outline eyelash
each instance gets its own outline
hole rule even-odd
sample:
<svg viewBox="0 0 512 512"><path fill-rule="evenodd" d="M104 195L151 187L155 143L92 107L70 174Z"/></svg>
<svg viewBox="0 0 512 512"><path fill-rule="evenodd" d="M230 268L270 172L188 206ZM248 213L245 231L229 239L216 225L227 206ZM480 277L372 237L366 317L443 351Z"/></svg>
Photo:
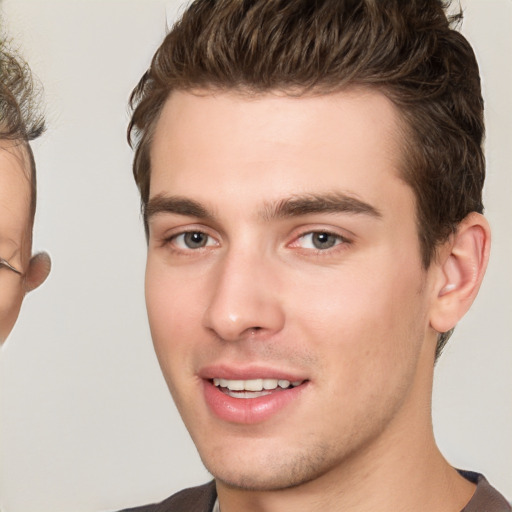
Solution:
<svg viewBox="0 0 512 512"><path fill-rule="evenodd" d="M352 241L346 237L336 232L325 229L312 229L300 233L295 237L293 242L286 246L296 248L299 250L305 251L309 254L317 255L321 257L346 248L346 246L352 244ZM187 255L192 255L210 247L219 245L215 238L204 230L198 229L190 229L173 234L163 239L161 245L170 249L172 252ZM324 248L305 248L300 246L299 241L305 239L306 236L325 235L336 239L332 246ZM207 244L196 248L184 247L180 247L176 246L176 240L180 237L185 237L189 234L197 234L207 236ZM216 240L214 244L208 243L212 240Z"/></svg>
<svg viewBox="0 0 512 512"><path fill-rule="evenodd" d="M163 245L169 245L173 246L175 241L180 237L185 237L188 235L193 235L197 234L206 236L209 240L216 240L212 236L205 232L198 229L192 229L184 231L172 235L168 237L163 241ZM193 248L177 248L174 250L183 251L196 251L205 247L211 246L208 243L204 246L193 249Z"/></svg>
<svg viewBox="0 0 512 512"><path fill-rule="evenodd" d="M348 238L338 233L324 229L318 229L316 230L310 230L303 233L296 237L295 242L292 243L291 246L296 246L300 249L303 249L309 252L312 252L317 255L322 256L329 254L336 251L342 250L346 247L339 247L349 245L352 243ZM329 237L334 237L335 241L332 246L320 249L321 248L303 248L298 245L299 241L304 239L309 236L313 237L315 235L326 235Z"/></svg>

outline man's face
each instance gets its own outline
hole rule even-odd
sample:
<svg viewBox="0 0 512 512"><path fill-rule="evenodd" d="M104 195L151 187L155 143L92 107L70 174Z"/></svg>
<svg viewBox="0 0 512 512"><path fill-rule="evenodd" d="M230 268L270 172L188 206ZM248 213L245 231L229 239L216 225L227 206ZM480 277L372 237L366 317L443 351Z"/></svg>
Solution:
<svg viewBox="0 0 512 512"><path fill-rule="evenodd" d="M24 147L10 142L2 142L0 146L0 290L0 344L4 341L11 330L18 316L25 290L23 276L16 272L24 273L28 264L30 255L30 184L28 170L28 159Z"/></svg>
<svg viewBox="0 0 512 512"><path fill-rule="evenodd" d="M157 356L175 402L207 468L221 482L252 489L277 489L296 485L343 468L408 434L427 418L435 334L428 324L432 278L421 266L413 191L399 178L400 152L396 110L381 93L356 91L313 97L292 98L278 93L253 97L208 91L199 95L177 91L170 96L158 121L151 152L152 175L148 209L150 233L146 279L147 310Z"/></svg>

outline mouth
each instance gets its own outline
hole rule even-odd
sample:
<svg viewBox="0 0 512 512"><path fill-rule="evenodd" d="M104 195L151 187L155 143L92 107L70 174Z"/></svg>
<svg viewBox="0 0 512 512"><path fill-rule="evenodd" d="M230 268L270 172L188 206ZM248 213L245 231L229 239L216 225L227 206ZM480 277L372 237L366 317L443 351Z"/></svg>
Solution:
<svg viewBox="0 0 512 512"><path fill-rule="evenodd" d="M290 415L295 407L300 407L310 383L308 379L276 370L258 368L246 369L220 367L208 368L202 372L203 391L206 404L213 415L226 422L238 424L254 424L266 421L274 417L286 418L280 414L286 410Z"/></svg>
<svg viewBox="0 0 512 512"><path fill-rule="evenodd" d="M232 380L215 377L209 381L224 394L233 398L244 399L253 399L265 396L291 388L295 388L303 384L306 380L291 381L283 379L265 378L260 378L244 380Z"/></svg>

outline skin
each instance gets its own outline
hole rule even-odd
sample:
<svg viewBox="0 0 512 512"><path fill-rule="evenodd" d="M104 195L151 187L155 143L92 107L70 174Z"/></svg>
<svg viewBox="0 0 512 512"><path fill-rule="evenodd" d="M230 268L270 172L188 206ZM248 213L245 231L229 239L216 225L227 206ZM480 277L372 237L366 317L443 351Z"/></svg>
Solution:
<svg viewBox="0 0 512 512"><path fill-rule="evenodd" d="M29 160L24 145L2 140L0 144L0 256L2 260L0 264L0 344L6 339L17 320L23 299L26 293L38 287L48 276L50 269L50 260L47 254L41 253L31 257L32 223L30 216L30 203Z"/></svg>
<svg viewBox="0 0 512 512"><path fill-rule="evenodd" d="M240 93L176 92L170 96L157 123L151 153L152 168L149 209L149 242L146 279L147 308L155 349L168 386L206 467L215 477L222 511L409 510L461 511L475 487L457 474L440 454L433 439L430 410L436 331L455 324L475 296L488 255L488 227L483 218L473 215L440 251L439 259L427 270L422 267L412 191L400 178L400 120L394 107L381 93L356 90L327 95L293 98L276 92L252 97ZM219 418L208 406L203 393L205 369L210 367L263 368L298 376L306 382L298 396L263 421L244 423ZM183 232L194 231L205 245L192 247ZM295 213L282 205L301 197L302 205ZM316 211L306 211L304 202L316 197ZM362 210L346 204L353 200L365 206ZM314 245L321 237L330 247ZM333 200L346 205L337 212Z"/></svg>

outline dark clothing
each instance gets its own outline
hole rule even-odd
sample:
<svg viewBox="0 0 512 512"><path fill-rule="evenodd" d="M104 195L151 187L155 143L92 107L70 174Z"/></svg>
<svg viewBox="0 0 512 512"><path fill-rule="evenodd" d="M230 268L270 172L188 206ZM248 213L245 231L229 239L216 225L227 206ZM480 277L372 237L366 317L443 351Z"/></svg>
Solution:
<svg viewBox="0 0 512 512"><path fill-rule="evenodd" d="M180 491L164 501L158 504L127 509L121 512L211 512L215 503L216 497L215 483L213 481L205 485ZM464 508L461 512L512 512L512 508L501 494L492 487L482 475L476 473L465 471L459 471L464 477L477 485L475 492L469 503Z"/></svg>
<svg viewBox="0 0 512 512"><path fill-rule="evenodd" d="M465 471L459 471L466 479L478 485L477 486L476 490L470 501L461 512L508 512L512 511L512 508L502 495L492 487L482 475L473 472Z"/></svg>
<svg viewBox="0 0 512 512"><path fill-rule="evenodd" d="M216 498L216 494L215 481L209 483L201 486L182 490L160 503L151 505L127 509L120 512L211 512L213 508Z"/></svg>

